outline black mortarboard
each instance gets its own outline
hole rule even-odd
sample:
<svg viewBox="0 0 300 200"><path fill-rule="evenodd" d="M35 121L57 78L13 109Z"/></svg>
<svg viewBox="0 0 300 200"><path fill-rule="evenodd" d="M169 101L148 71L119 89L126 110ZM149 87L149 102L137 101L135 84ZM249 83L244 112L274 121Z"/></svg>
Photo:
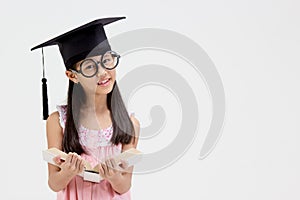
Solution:
<svg viewBox="0 0 300 200"><path fill-rule="evenodd" d="M79 61L82 60L88 56L93 56L103 54L107 51L111 50L110 46L107 39L103 26L122 19L125 19L125 17L114 17L110 18L104 18L95 20L65 33L41 44L32 48L31 51L40 48L53 45L58 45L61 54L66 68L69 68ZM44 75L42 80L43 84L43 112L44 120L46 120L48 116L48 107L47 90L46 79Z"/></svg>

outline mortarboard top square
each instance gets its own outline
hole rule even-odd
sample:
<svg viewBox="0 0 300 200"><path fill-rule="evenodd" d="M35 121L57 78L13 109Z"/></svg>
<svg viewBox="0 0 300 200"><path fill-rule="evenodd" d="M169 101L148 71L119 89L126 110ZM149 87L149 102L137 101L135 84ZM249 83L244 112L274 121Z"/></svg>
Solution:
<svg viewBox="0 0 300 200"><path fill-rule="evenodd" d="M111 50L110 46L107 39L103 26L122 19L125 19L125 17L113 17L109 18L104 18L95 20L65 33L43 43L32 48L31 51L40 48L53 45L58 45L58 46L66 67L70 68L77 62L84 59L88 56L93 56L103 54L107 51Z"/></svg>

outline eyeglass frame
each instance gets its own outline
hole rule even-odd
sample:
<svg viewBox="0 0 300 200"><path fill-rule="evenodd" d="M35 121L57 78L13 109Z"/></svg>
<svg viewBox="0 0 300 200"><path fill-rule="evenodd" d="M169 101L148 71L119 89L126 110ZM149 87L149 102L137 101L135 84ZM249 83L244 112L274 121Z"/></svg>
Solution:
<svg viewBox="0 0 300 200"><path fill-rule="evenodd" d="M116 68L118 66L120 57L122 57L117 52L113 51L108 51L106 52L102 55L103 54L99 54L102 56L100 62L90 58L86 59L83 60L80 64L80 69L78 70L74 69L70 69L71 72L75 73L79 73L83 75L84 77L89 78L93 77L98 73L99 69L99 65L100 63L102 67L107 70L112 70ZM105 54L109 52L110 52L114 53L112 55L117 58L117 62L115 66L113 68L109 68L105 67L105 66L102 61L104 57ZM96 71L93 75L89 76L85 75L82 71L82 64L86 61L91 61L95 64L96 68Z"/></svg>

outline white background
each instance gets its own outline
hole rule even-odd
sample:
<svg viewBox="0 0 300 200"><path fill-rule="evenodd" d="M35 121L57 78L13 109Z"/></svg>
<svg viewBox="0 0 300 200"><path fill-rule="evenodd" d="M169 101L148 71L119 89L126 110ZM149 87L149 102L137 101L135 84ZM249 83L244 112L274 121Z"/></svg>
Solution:
<svg viewBox="0 0 300 200"><path fill-rule="evenodd" d="M226 120L222 136L213 152L205 160L197 160L204 136L200 134L185 155L171 166L158 172L145 175L135 175L133 179L132 194L134 200L171 199L203 199L208 200L231 199L237 200L270 199L275 200L290 199L300 199L299 189L300 183L300 149L299 122L300 100L299 89L300 81L299 77L300 15L300 4L297 0L275 1L268 0L186 1L155 0L149 1L43 1L29 0L1 3L0 10L1 34L0 41L1 71L1 159L0 175L1 189L1 199L55 199L55 194L47 187L47 172L46 163L42 161L41 150L46 148L45 124L41 119L41 54L39 50L30 53L30 48L64 32L97 18L115 16L127 16L126 20L108 27L107 34L111 36L124 32L144 27L169 29L185 35L199 44L207 53L214 62L223 81L226 95ZM62 60L56 47L45 48L51 112L55 109L55 105L65 98L67 87ZM137 113L141 118L141 125L146 122L142 120L148 113ZM210 116L209 110L201 114ZM151 145L151 141L147 141L147 145ZM143 141L139 146L142 150ZM164 138L166 145L168 140Z"/></svg>

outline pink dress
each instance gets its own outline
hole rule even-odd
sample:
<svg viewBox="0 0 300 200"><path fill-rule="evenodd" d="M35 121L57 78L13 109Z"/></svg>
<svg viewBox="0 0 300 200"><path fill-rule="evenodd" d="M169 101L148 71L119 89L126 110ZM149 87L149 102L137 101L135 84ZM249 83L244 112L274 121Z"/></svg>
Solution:
<svg viewBox="0 0 300 200"><path fill-rule="evenodd" d="M62 190L57 193L57 200L131 200L130 191L120 195L114 191L110 184L107 180L103 180L98 183L91 182L82 180L84 179L80 176L75 176L70 182L65 189ZM97 130L90 130L82 126L81 125L78 131L80 142L83 147L88 154L82 154L81 157L91 163L93 167L100 162L105 160L108 158L121 153L122 148L122 144L117 145L113 145L110 141L111 137L112 137L113 127L111 126L105 129ZM65 105L56 106L60 116L60 124L64 130L66 120L66 116L67 106Z"/></svg>

